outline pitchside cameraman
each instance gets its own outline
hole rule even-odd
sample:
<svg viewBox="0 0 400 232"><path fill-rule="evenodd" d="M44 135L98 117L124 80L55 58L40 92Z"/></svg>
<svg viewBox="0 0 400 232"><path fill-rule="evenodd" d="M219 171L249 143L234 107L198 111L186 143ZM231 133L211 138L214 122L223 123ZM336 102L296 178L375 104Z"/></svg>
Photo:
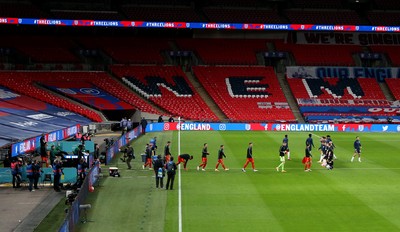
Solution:
<svg viewBox="0 0 400 232"><path fill-rule="evenodd" d="M132 167L130 163L132 159L135 159L134 153L134 149L132 148L130 144L127 144L127 147L123 151L124 155L123 158L121 158L122 161L127 163L128 169L131 169Z"/></svg>

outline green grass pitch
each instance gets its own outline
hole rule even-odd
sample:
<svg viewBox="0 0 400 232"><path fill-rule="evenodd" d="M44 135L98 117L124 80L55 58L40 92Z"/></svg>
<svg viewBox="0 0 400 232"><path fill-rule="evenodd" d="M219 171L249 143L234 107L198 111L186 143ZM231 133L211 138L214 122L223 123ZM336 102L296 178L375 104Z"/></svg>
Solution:
<svg viewBox="0 0 400 232"><path fill-rule="evenodd" d="M400 135L395 133L386 134L374 133L335 133L329 132L336 146L335 153L338 158L332 171L326 170L317 163L319 156L319 137L328 134L320 132L313 133L315 148L312 152L314 160L311 172L305 172L301 160L304 155L305 141L309 132L226 132L206 131L194 132L182 131L181 136L181 153L189 153L195 157L188 163L189 171L181 170L182 210L182 231L348 231L400 231L400 204L398 200L400 195L400 158L398 146L400 139ZM140 159L134 160L134 170L127 170L125 163L115 160L113 165L118 166L122 174L121 178L108 177L103 179L100 185L87 201L93 205L87 217L94 222L79 224L79 231L178 231L178 176L175 183L175 190L171 191L155 189L154 171L142 170ZM161 133L149 133L134 141L133 145L137 158L151 137L157 136L158 153L162 153L164 145L169 139L172 143L171 149L175 157L178 151L178 131ZM287 173L276 172L275 168L279 163L278 150L285 134L288 134L292 160L286 162L285 168ZM249 142L253 142L253 154L258 172L252 172L250 164L244 174L241 169L246 159L246 150ZM202 144L208 142L210 155L206 172L196 171L196 166L200 164ZM231 170L218 172L214 171L220 144L225 144L225 163ZM362 147L362 162L349 162L353 152L353 145L356 135L360 136Z"/></svg>

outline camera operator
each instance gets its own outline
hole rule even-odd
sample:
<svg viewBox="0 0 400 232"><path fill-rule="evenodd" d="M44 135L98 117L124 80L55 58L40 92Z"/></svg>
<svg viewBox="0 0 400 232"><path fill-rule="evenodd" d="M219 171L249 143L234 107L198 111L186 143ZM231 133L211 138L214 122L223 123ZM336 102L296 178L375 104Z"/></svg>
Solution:
<svg viewBox="0 0 400 232"><path fill-rule="evenodd" d="M64 174L62 168L62 161L58 159L57 158L54 162L53 167L54 181L53 185L54 189L56 192L60 192L60 179L62 174Z"/></svg>
<svg viewBox="0 0 400 232"><path fill-rule="evenodd" d="M88 165L85 158L81 158L78 165L77 166L77 173L79 178L82 184L86 176L86 171L88 167Z"/></svg>
<svg viewBox="0 0 400 232"><path fill-rule="evenodd" d="M123 161L127 163L128 169L131 169L132 167L130 163L132 159L135 159L134 153L134 149L132 148L130 144L127 144L127 146L123 152L124 152L124 157Z"/></svg>

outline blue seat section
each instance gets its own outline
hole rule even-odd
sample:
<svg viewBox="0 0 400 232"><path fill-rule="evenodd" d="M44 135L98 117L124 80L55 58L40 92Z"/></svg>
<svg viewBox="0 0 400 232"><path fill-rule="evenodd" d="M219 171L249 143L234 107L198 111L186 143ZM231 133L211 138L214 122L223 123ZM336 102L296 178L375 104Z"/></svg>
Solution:
<svg viewBox="0 0 400 232"><path fill-rule="evenodd" d="M263 77L259 77L247 76L245 77L231 77L229 78L229 82L231 86L233 94L233 95L237 96L238 95L260 95L264 96L265 95L272 95L266 91L269 87L269 85L267 84L260 84L256 81L261 81L265 78ZM244 82L245 81L250 79L254 82L252 91L248 88L253 86L252 85Z"/></svg>
<svg viewBox="0 0 400 232"><path fill-rule="evenodd" d="M14 127L8 126L1 124L0 125L0 138L7 140L14 141L25 140L23 139L35 137L39 135L40 135L40 133L28 130L26 130Z"/></svg>
<svg viewBox="0 0 400 232"><path fill-rule="evenodd" d="M91 83L80 80L75 81L42 81L41 84L47 87L60 94L65 95L77 101L85 104L91 107L101 110L134 110L133 106L119 99L112 95L108 92L104 90L99 88Z"/></svg>
<svg viewBox="0 0 400 232"><path fill-rule="evenodd" d="M175 92L179 95L193 95L193 91L183 77L179 76L173 76L172 78L175 84L176 85L173 85L169 83L163 78L159 76L146 76L145 79L147 83L144 83L136 78L135 77L127 76L126 79L136 87L135 89L140 92L144 95L148 95L152 96L161 95L160 84L161 84L165 86Z"/></svg>
<svg viewBox="0 0 400 232"><path fill-rule="evenodd" d="M338 79L337 83L333 85L323 79L305 79L311 91L314 96L319 96L323 94L321 87L323 87L330 90L334 94L337 96L344 96L345 92L344 91L347 87L351 88L351 90L356 96L360 96L360 97L364 96L364 93L361 86L357 80L358 79L352 78L342 78Z"/></svg>
<svg viewBox="0 0 400 232"><path fill-rule="evenodd" d="M16 116L25 117L31 119L35 119L42 122L49 124L65 127L73 126L73 125L77 123L76 121L72 121L68 119L60 117L45 113L35 111L22 107L16 107L15 105L5 102L0 102L0 114L3 115L7 114Z"/></svg>
<svg viewBox="0 0 400 232"><path fill-rule="evenodd" d="M57 125L68 126L72 126L78 124L87 124L92 121L87 118L72 112L40 101L24 95L17 94L11 90L7 88L0 86L0 110L7 113L14 114L25 117L30 116L30 118L39 118L34 115L41 114L50 115L54 116L57 120Z"/></svg>
<svg viewBox="0 0 400 232"><path fill-rule="evenodd" d="M42 133L55 131L58 130L65 128L65 127L60 126L51 124L33 119L32 118L24 117L8 114L0 114L0 124L8 126L15 128L20 128L18 129L24 130ZM0 132L0 133L4 133L5 132Z"/></svg>

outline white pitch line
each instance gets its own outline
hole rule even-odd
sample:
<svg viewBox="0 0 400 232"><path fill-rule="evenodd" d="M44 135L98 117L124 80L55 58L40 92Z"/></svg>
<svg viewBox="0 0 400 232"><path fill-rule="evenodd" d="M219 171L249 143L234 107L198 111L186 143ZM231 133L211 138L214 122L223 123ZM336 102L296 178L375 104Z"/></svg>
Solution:
<svg viewBox="0 0 400 232"><path fill-rule="evenodd" d="M179 232L182 232L182 199L181 182L181 169L179 164L178 173L178 203L178 210L179 226Z"/></svg>
<svg viewBox="0 0 400 232"><path fill-rule="evenodd" d="M400 170L400 166L399 168L388 168L380 167L382 168L376 167L378 168L371 167L359 168L361 167L356 168L348 167L336 167L333 169L338 169L361 170ZM257 168L257 170L273 170L276 172L275 168ZM285 168L285 170L300 170L305 169L300 167L298 168ZM318 168L313 168L316 170L323 170L326 168L320 167L319 167L320 165L319 164ZM243 168L230 168L230 170L240 170ZM246 172L252 172L252 169L246 169ZM210 170L206 170L207 173L207 171L211 172L214 172L211 168ZM230 171L224 171L228 173ZM356 161L355 163L357 163Z"/></svg>

